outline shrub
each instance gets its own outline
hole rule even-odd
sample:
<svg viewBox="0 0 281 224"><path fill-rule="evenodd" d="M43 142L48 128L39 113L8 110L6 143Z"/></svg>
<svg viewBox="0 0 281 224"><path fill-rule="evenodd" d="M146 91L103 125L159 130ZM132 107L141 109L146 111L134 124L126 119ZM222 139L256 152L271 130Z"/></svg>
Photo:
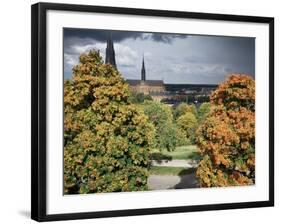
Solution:
<svg viewBox="0 0 281 224"><path fill-rule="evenodd" d="M129 92L129 87L122 78L120 73L110 64L104 64L100 56L99 52L91 51L87 54L80 55L80 64L73 67L73 79L65 81L64 85L64 190L65 194L85 193L104 192L135 191L147 189L147 183L149 159L149 152L154 132L153 125L149 123L146 116L133 105L128 102Z"/></svg>
<svg viewBox="0 0 281 224"><path fill-rule="evenodd" d="M199 164L197 171L197 176L202 187L247 185L255 183L255 94L255 82L249 75L230 75L218 88L211 96L211 104L213 105L211 110L197 132L197 143L200 151L203 156L202 160Z"/></svg>

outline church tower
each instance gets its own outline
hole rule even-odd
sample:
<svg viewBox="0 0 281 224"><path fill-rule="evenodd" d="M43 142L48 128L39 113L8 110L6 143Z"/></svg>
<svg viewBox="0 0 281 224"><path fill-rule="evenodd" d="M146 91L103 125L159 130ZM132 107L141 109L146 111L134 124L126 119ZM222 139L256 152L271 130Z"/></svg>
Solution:
<svg viewBox="0 0 281 224"><path fill-rule="evenodd" d="M116 68L117 68L115 58L115 53L112 39L112 35L111 32L108 36L107 43L106 52L106 56L105 63L109 63L110 64Z"/></svg>
<svg viewBox="0 0 281 224"><path fill-rule="evenodd" d="M143 58L141 72L141 81L145 82L146 80L145 64L144 63L144 55Z"/></svg>

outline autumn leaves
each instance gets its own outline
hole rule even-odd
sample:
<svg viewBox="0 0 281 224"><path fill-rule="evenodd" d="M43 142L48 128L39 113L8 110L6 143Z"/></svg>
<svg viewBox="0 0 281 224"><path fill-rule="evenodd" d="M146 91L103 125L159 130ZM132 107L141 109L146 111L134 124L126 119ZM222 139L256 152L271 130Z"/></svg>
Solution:
<svg viewBox="0 0 281 224"><path fill-rule="evenodd" d="M110 65L104 64L98 52L90 51L89 54L82 54L80 58L80 64L73 68L73 79L65 81L64 94L64 192L68 194L106 192L131 191L147 190L148 165L150 145L152 141L154 133L151 124L147 122L147 117L133 105L128 102L129 93L129 89L118 71Z"/></svg>
<svg viewBox="0 0 281 224"><path fill-rule="evenodd" d="M148 116L136 105L131 103L129 99L130 95L129 89L121 75L115 68L108 64L104 64L98 52L92 51L80 56L80 64L73 67L73 79L65 81L64 86L64 193L69 194L104 192L133 191L147 190L147 183L150 151L155 143L155 124L148 121ZM197 119L191 111L185 114L178 110L177 124L184 137L193 139L200 151L202 158L197 169L196 174L201 187L233 186L255 184L255 82L251 77L246 75L235 74L230 76L211 94L210 103L205 103L199 108L198 117L200 124L197 129ZM161 110L166 113L167 108L148 101L145 109L153 112ZM158 136L159 142L166 147L172 148L176 146L176 142L167 143L168 138L162 139ZM163 130L171 137L170 130L166 124ZM168 119L164 118L166 123L170 124ZM162 119L157 119L156 123Z"/></svg>
<svg viewBox="0 0 281 224"><path fill-rule="evenodd" d="M197 170L197 176L202 187L225 186L247 185L255 183L255 83L251 76L235 74L229 76L218 88L211 96L211 110L204 122L197 131L197 143L201 153L204 156Z"/></svg>

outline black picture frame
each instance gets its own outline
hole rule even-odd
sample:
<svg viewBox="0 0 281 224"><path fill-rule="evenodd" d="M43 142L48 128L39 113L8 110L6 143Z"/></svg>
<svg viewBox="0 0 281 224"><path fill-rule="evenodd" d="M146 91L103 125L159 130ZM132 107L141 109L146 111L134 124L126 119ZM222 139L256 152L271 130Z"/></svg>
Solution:
<svg viewBox="0 0 281 224"><path fill-rule="evenodd" d="M32 15L31 19L32 33L31 60L32 92L31 119L32 135L31 173L32 177L31 184L31 218L37 221L48 221L77 219L94 218L124 216L186 212L214 210L263 207L274 206L274 18L268 17L261 17L219 14L201 13L177 11L169 11L145 9L111 7L49 3L37 3L32 6ZM164 207L126 210L90 212L62 214L54 214L50 215L46 214L46 126L47 128L46 115L47 108L46 101L47 98L46 85L46 14L47 10L61 10L65 11L105 13L144 16L186 18L223 21L246 22L269 24L269 123L269 200L263 201L236 203L214 204L190 206Z"/></svg>

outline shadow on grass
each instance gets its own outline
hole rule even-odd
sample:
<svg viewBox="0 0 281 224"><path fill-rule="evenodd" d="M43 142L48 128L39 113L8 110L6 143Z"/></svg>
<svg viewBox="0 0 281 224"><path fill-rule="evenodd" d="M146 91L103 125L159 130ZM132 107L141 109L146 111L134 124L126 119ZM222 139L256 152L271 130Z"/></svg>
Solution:
<svg viewBox="0 0 281 224"><path fill-rule="evenodd" d="M182 176L194 173L196 172L196 168L190 168L186 169L182 169L178 174L178 176Z"/></svg>
<svg viewBox="0 0 281 224"><path fill-rule="evenodd" d="M201 157L199 153L195 151L191 153L190 154L188 157L188 159L191 159L197 161L201 160Z"/></svg>
<svg viewBox="0 0 281 224"><path fill-rule="evenodd" d="M159 164L161 164L164 160L165 162L170 161L172 160L172 156L167 155L160 153L156 152L158 153L154 153L150 154L150 160L154 160L155 161Z"/></svg>

